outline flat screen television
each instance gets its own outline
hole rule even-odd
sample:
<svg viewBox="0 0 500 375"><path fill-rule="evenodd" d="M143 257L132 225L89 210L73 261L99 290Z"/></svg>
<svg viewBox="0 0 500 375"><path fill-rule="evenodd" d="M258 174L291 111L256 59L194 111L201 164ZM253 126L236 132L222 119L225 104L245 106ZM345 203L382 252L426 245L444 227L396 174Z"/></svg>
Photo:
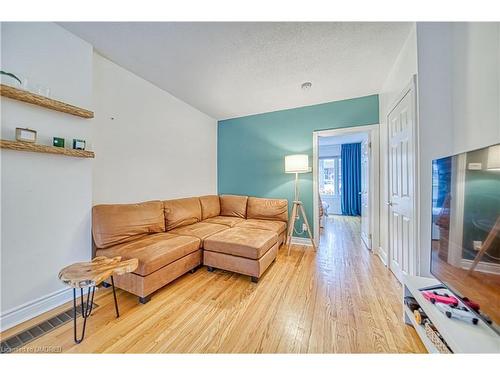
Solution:
<svg viewBox="0 0 500 375"><path fill-rule="evenodd" d="M491 320L491 328L500 334L500 156L500 144L432 161L433 162L432 197L432 236L431 273L460 299L467 298L479 304L483 321Z"/></svg>

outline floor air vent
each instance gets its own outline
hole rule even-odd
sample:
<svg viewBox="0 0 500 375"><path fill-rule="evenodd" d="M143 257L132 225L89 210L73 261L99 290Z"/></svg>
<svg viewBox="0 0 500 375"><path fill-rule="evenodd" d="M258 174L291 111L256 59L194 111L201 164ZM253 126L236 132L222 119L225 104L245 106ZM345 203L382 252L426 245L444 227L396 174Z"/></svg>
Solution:
<svg viewBox="0 0 500 375"><path fill-rule="evenodd" d="M0 353L9 353L14 352L17 348L21 347L38 338L73 320L73 308L71 308L58 315L50 318L7 339L1 341L0 346ZM81 315L81 305L77 305L77 315ZM94 303L93 308L98 307L98 305ZM86 305L84 302L84 309Z"/></svg>

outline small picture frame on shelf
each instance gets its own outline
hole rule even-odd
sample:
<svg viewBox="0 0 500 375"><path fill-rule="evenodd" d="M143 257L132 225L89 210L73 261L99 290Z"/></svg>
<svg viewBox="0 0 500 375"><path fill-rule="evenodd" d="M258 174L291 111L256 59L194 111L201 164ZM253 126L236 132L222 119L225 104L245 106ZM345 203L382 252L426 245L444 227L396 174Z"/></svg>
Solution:
<svg viewBox="0 0 500 375"><path fill-rule="evenodd" d="M65 139L63 138L57 137L53 137L53 146L56 147L64 148L65 146Z"/></svg>
<svg viewBox="0 0 500 375"><path fill-rule="evenodd" d="M85 140L73 139L73 149L78 150L85 150L86 143Z"/></svg>
<svg viewBox="0 0 500 375"><path fill-rule="evenodd" d="M26 128L16 128L16 140L22 142L35 143L37 138L37 132L34 130Z"/></svg>

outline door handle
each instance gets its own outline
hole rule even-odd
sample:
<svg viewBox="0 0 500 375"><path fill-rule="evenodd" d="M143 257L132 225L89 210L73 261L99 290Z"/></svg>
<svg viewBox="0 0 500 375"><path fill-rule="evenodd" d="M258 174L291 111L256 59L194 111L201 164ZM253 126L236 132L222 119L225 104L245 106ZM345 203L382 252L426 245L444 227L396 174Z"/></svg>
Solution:
<svg viewBox="0 0 500 375"><path fill-rule="evenodd" d="M385 204L389 206L393 206L393 203L389 201L386 201Z"/></svg>

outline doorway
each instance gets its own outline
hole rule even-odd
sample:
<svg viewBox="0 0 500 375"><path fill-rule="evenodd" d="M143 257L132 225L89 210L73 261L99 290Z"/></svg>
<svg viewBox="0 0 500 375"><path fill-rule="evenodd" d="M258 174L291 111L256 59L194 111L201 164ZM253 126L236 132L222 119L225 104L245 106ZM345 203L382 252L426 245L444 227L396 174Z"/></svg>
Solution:
<svg viewBox="0 0 500 375"><path fill-rule="evenodd" d="M388 240L389 247L388 266L401 283L404 274L416 275L418 266L417 225L418 218L417 211L417 140L416 136L417 132L416 103L415 87L416 77L414 76L410 83L402 92L387 116L388 136L388 199L386 203L388 211Z"/></svg>
<svg viewBox="0 0 500 375"><path fill-rule="evenodd" d="M379 209L379 156L378 125L356 127L313 132L313 172L314 236L316 243L321 242L322 232L334 230L336 226L331 224L338 220L344 220L348 217L352 218L351 222L359 226L359 231L362 241L368 249L378 248L378 221L375 219Z"/></svg>

